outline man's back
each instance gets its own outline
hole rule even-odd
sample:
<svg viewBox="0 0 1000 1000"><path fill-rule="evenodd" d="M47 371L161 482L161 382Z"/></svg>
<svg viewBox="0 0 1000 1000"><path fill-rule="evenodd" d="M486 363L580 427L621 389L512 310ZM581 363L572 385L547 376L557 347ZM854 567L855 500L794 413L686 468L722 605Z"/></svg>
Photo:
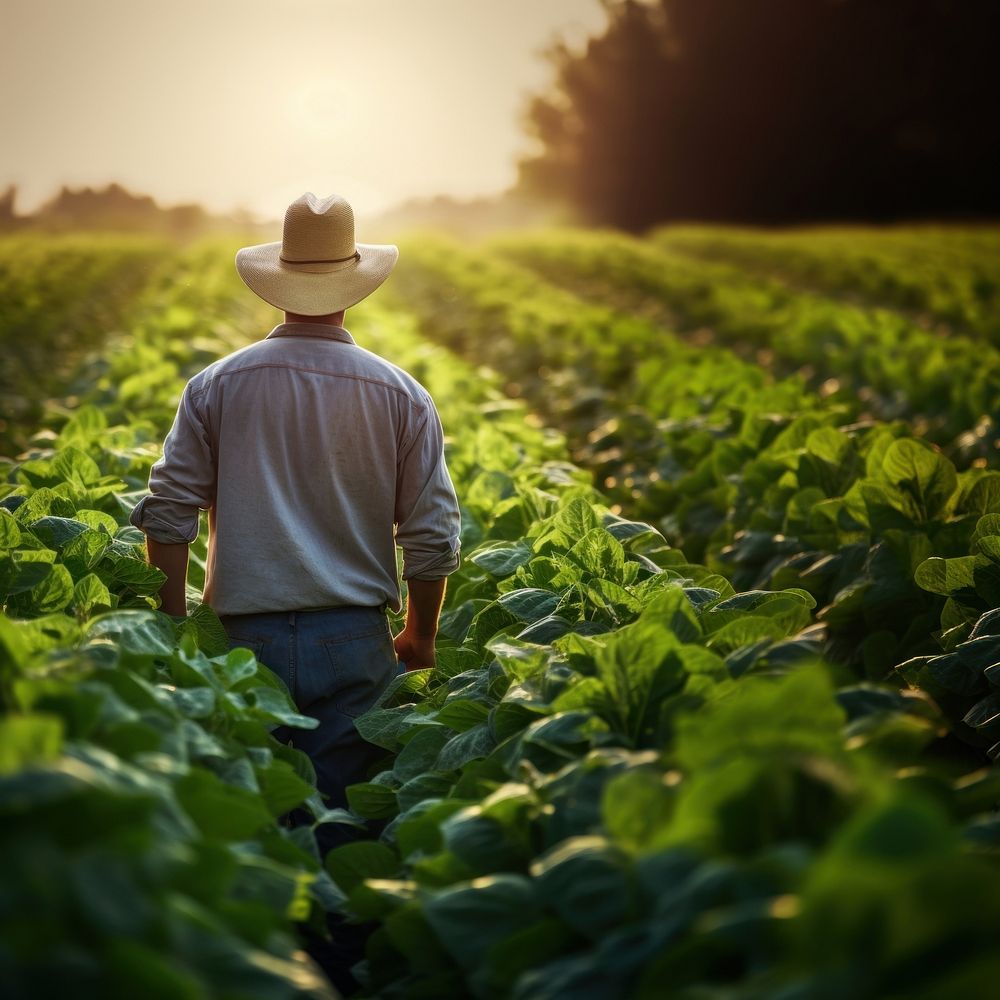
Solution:
<svg viewBox="0 0 1000 1000"><path fill-rule="evenodd" d="M191 540L197 533L197 507L209 508L210 538L204 601L222 615L354 605L401 607L394 545L403 547L404 576L444 576L457 566L460 521L442 451L442 428L431 397L413 377L386 360L356 345L344 327L313 323L281 323L262 340L209 365L188 382L173 428L150 478L151 495L136 508L132 523L161 534L161 541Z"/></svg>

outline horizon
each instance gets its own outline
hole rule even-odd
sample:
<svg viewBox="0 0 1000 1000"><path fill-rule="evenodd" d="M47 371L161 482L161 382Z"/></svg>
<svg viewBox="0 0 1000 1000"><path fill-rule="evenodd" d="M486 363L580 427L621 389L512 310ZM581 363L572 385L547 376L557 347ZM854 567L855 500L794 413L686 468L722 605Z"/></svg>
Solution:
<svg viewBox="0 0 1000 1000"><path fill-rule="evenodd" d="M65 0L7 0L9 29L0 40L0 128L8 139L0 167L0 189L16 185L15 212L29 216L63 189L102 188L116 182L132 193L151 196L161 208L197 202L214 215L246 211L260 223L280 219L286 205L304 191L344 194L362 219L396 209L409 200L446 196L462 201L502 194L516 182L516 160L532 148L520 122L529 95L545 88L553 76L542 50L559 37L577 46L607 21L599 0L552 0L540 8L530 0L515 0L503 6L465 0L428 0L418 8L395 0L370 0L362 13L344 0L294 0L277 11L263 0L241 4L239 20L231 19L232 5L181 0L167 9L147 3L109 0L92 10ZM348 168L315 166L315 161L335 161L345 132L357 150ZM57 71L38 84L37 52ZM264 52L285 72L272 76L260 70ZM152 15L157 38L147 42L143 18ZM329 46L336 45L336 62L330 63Z"/></svg>

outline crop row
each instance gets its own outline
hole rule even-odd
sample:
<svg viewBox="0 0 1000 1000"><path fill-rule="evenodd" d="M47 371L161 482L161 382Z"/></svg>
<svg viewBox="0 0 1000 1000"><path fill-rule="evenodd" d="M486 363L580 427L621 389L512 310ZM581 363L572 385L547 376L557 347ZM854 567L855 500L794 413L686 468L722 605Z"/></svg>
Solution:
<svg viewBox="0 0 1000 1000"><path fill-rule="evenodd" d="M631 517L654 518L671 542L742 589L804 588L817 600L817 618L828 626L831 655L876 679L909 657L939 652L938 631L948 650L967 636L977 616L994 605L981 570L976 583L953 587L929 572L943 560L983 559L977 529L981 517L1000 511L1000 473L977 467L961 471L902 422L855 421L852 409L808 393L797 380L772 381L766 373L720 349L699 350L645 320L587 302L492 254L426 239L404 246L392 293L421 316L423 333L470 357L488 361L578 444L573 454Z"/></svg>
<svg viewBox="0 0 1000 1000"><path fill-rule="evenodd" d="M437 669L405 675L357 725L366 737L394 754L384 770L347 792L352 810L387 824L378 841L335 848L326 864L355 919L375 922L364 971L367 996L454 996L541 998L696 996L722 990L742 1000L788 995L941 996L952 990L981 991L995 965L987 926L996 910L979 878L998 878L992 854L998 774L956 754L945 712L917 686L918 679L961 701L947 681L978 676L977 701L986 716L995 614L985 616L970 644L952 655L913 661L893 684L860 684L819 658L821 630L809 624L811 597L799 589L737 593L725 579L689 562L649 526L617 517L561 462L539 462L518 408L504 408L472 434L460 396L436 378L459 367L439 352L421 373L456 435L448 449L462 501L466 559L450 583ZM927 940L962 942L955 953L925 950ZM362 343L380 345L367 323L354 322ZM918 901L928 925L910 920L907 900ZM477 438L475 461L464 458Z"/></svg>
<svg viewBox="0 0 1000 1000"><path fill-rule="evenodd" d="M553 230L534 235L495 238L488 247L505 258L529 266L557 284L566 286L589 302L604 302L626 311L660 309L658 318L672 330L711 336L736 350L753 349L755 360L780 372L799 371L830 402L862 403L859 415L911 421L918 433L945 447L958 464L998 462L1000 433L994 416L1000 405L1000 347L977 337L928 331L894 310L851 305L826 296L790 288L786 284L733 266L675 251L673 242L636 238L607 231Z"/></svg>
<svg viewBox="0 0 1000 1000"><path fill-rule="evenodd" d="M141 287L152 281L158 269L169 267L175 255L171 245L157 238L98 235L66 235L43 237L22 234L0 238L0 455L10 455L25 446L25 431L37 426L45 398L66 393L65 382L88 350L100 347L114 330L121 329L128 306Z"/></svg>
<svg viewBox="0 0 1000 1000"><path fill-rule="evenodd" d="M829 227L804 231L766 231L681 226L661 228L650 234L660 245L705 259L727 260L758 276L766 273L797 285L879 306L890 306L947 326L954 332L974 335L1000 345L1000 236L995 227L922 226L894 227L879 231L857 227Z"/></svg>

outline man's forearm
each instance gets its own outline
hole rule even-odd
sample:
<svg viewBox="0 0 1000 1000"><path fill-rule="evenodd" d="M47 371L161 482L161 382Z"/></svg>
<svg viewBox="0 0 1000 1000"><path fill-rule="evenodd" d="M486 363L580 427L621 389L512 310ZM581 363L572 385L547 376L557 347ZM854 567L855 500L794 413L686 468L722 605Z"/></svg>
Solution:
<svg viewBox="0 0 1000 1000"><path fill-rule="evenodd" d="M437 632L439 616L446 587L447 577L433 580L425 580L413 578L407 580L407 604L405 630L417 638L434 638Z"/></svg>
<svg viewBox="0 0 1000 1000"><path fill-rule="evenodd" d="M149 562L163 572L167 578L160 591L161 605L160 610L167 614L183 617L187 613L186 600L186 583L189 548L188 543L167 543L159 542L147 536L147 550Z"/></svg>

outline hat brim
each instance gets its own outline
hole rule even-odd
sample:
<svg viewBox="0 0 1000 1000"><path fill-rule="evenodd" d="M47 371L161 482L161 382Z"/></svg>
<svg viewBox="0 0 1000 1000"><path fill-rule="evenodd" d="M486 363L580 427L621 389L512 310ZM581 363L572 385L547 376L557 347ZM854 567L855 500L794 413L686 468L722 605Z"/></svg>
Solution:
<svg viewBox="0 0 1000 1000"><path fill-rule="evenodd" d="M322 265L291 265L280 260L282 242L278 241L242 248L236 252L235 266L244 283L263 300L279 309L303 315L326 315L354 305L375 290L390 274L398 258L398 247L394 245L354 243L361 258L348 264Z"/></svg>

